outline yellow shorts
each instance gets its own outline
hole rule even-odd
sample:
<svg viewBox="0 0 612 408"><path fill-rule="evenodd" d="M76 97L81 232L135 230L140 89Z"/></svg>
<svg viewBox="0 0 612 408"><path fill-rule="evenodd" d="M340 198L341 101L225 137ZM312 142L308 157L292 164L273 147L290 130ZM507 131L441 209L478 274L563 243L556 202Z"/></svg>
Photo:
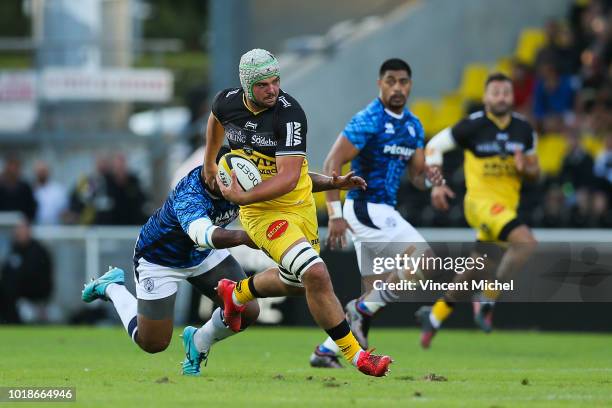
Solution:
<svg viewBox="0 0 612 408"><path fill-rule="evenodd" d="M468 224L477 231L477 238L479 241L492 242L505 240L505 236L500 239L500 234L506 225L513 221L517 220L517 215L516 208L507 206L497 201L492 200L472 199L465 199L464 206L465 217Z"/></svg>
<svg viewBox="0 0 612 408"><path fill-rule="evenodd" d="M245 230L252 240L272 259L279 265L281 281L291 285L301 286L301 271L296 273L282 267L282 257L297 241L305 239L316 253L320 253L320 248L316 210L313 199L311 203L292 209L272 209L268 210L243 208L240 212L240 220ZM319 257L318 262L322 262Z"/></svg>

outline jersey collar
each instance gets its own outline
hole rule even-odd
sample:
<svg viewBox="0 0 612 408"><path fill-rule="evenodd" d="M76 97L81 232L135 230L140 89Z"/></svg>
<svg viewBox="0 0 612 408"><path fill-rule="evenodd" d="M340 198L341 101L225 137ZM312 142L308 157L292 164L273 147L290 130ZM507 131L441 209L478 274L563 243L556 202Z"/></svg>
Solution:
<svg viewBox="0 0 612 408"><path fill-rule="evenodd" d="M400 114L395 113L390 110L386 108L384 108L384 111L390 116L396 119L401 119L404 117L405 113L405 111L401 111L403 112Z"/></svg>
<svg viewBox="0 0 612 408"><path fill-rule="evenodd" d="M500 130L504 130L508 128L512 120L512 116L511 114L509 120L503 122L501 121L495 116L489 112L486 112L486 117L496 125Z"/></svg>
<svg viewBox="0 0 612 408"><path fill-rule="evenodd" d="M377 98L378 103L383 107L384 111L390 116L396 119L401 119L405 116L406 112L406 108L403 109L401 114L394 113L394 112L386 108L384 104L380 98Z"/></svg>
<svg viewBox="0 0 612 408"><path fill-rule="evenodd" d="M270 108L265 108L261 110L257 111L253 111L249 106L245 98L246 96L243 94L242 98L243 104L249 112L256 116L257 115L262 113L269 109Z"/></svg>

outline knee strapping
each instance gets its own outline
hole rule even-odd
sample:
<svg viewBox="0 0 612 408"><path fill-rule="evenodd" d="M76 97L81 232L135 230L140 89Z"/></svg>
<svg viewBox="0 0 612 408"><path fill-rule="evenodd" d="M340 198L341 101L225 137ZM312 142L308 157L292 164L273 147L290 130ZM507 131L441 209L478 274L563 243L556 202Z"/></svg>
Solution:
<svg viewBox="0 0 612 408"><path fill-rule="evenodd" d="M301 275L313 265L320 262L323 262L319 255L308 242L300 242L289 250L282 259L281 263L284 270L289 271L292 275L301 280Z"/></svg>

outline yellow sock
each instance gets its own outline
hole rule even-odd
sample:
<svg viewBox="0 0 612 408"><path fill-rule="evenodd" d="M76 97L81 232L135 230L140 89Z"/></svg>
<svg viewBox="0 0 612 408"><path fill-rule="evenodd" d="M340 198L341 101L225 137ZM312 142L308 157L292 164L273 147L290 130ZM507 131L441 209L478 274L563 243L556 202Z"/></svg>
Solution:
<svg viewBox="0 0 612 408"><path fill-rule="evenodd" d="M488 290L484 289L482 293L483 297L488 300L495 301L500 295L500 291L496 290Z"/></svg>
<svg viewBox="0 0 612 408"><path fill-rule="evenodd" d="M358 352L362 350L361 346L359 344L351 331L345 336L336 340L334 340L340 349L342 353L348 362L352 363L353 359Z"/></svg>
<svg viewBox="0 0 612 408"><path fill-rule="evenodd" d="M250 286L252 277L250 277L237 282L233 292L235 298L239 303L243 305L255 299L255 295L253 294Z"/></svg>
<svg viewBox="0 0 612 408"><path fill-rule="evenodd" d="M448 318L448 316L453 312L453 307L449 305L442 299L438 299L433 306L431 312L432 314L439 323L441 323Z"/></svg>

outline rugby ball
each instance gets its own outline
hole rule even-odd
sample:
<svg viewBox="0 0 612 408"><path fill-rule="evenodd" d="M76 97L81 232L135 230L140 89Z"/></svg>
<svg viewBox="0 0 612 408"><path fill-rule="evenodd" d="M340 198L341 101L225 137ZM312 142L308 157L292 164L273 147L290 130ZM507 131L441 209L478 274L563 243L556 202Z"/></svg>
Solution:
<svg viewBox="0 0 612 408"><path fill-rule="evenodd" d="M228 187L231 185L231 173L233 169L236 173L238 183L243 190L246 191L250 190L262 181L261 175L256 165L252 161L245 157L234 153L226 153L221 159L218 164L218 173L219 177L225 186Z"/></svg>

